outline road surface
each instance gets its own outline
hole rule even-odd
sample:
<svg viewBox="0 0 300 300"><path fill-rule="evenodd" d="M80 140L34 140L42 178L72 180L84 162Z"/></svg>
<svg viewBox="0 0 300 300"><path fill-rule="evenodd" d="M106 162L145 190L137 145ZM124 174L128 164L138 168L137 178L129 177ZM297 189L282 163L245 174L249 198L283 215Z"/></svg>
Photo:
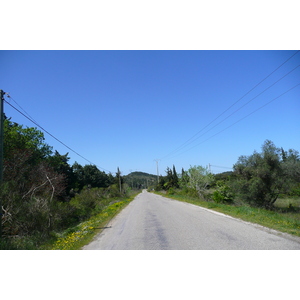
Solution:
<svg viewBox="0 0 300 300"><path fill-rule="evenodd" d="M224 250L236 249L237 250L274 250L278 249L285 250L293 250L300 249L300 238L277 232L258 225L251 224L219 213L190 204L170 199L150 193L144 190L124 209L120 212L92 242L81 249L86 250L194 250L211 250L215 249Z"/></svg>

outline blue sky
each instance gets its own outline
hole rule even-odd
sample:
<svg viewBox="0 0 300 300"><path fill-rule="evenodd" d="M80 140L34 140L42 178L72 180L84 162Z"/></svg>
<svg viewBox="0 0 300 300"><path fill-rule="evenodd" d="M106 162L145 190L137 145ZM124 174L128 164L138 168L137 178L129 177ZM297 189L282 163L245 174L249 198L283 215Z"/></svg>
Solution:
<svg viewBox="0 0 300 300"><path fill-rule="evenodd" d="M119 168L124 175L134 171L141 171L156 174L156 163L153 159L159 159L159 172L164 175L166 168L175 165L178 172L193 165L212 165L211 170L216 173L228 170L216 166L231 168L240 155L249 155L258 150L266 139L272 140L279 148L300 150L299 132L300 124L300 85L277 99L276 98L300 82L300 66L275 84L274 83L300 64L300 52L294 56L258 86L254 87L297 51L113 51L47 51L0 51L0 88L9 93L13 100L5 99L19 109L18 104L39 124L57 138L86 158L104 170L114 172ZM89 163L45 133L46 142L62 154L69 152L71 164L76 161L83 165ZM5 103L5 114L15 122L32 127L36 126ZM255 111L273 99L275 100L259 110ZM251 92L242 98L252 88Z"/></svg>

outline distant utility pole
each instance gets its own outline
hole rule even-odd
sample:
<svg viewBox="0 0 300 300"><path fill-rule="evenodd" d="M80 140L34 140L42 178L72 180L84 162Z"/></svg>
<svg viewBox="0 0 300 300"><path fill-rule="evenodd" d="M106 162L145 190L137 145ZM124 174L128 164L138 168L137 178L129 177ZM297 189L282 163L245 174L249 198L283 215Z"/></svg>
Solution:
<svg viewBox="0 0 300 300"><path fill-rule="evenodd" d="M208 169L209 173L211 173L211 164L209 162Z"/></svg>
<svg viewBox="0 0 300 300"><path fill-rule="evenodd" d="M2 184L3 180L3 153L4 135L4 115L3 108L4 96L5 92L2 90L0 90L0 133L0 184ZM2 202L0 197L0 241L2 238Z"/></svg>
<svg viewBox="0 0 300 300"><path fill-rule="evenodd" d="M159 184L159 172L158 163L160 160L161 159L157 159L153 160L156 161L157 169L157 180Z"/></svg>

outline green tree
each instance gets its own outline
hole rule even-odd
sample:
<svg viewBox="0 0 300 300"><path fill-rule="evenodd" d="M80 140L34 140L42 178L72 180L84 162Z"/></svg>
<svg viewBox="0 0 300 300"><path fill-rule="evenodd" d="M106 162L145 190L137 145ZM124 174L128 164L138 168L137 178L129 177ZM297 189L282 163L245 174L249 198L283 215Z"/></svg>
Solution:
<svg viewBox="0 0 300 300"><path fill-rule="evenodd" d="M155 188L156 191L163 190L167 189L166 188L167 180L166 181L166 176L161 176L160 174L159 179L159 180Z"/></svg>
<svg viewBox="0 0 300 300"><path fill-rule="evenodd" d="M86 187L94 188L95 187L101 187L105 188L109 186L114 183L114 180L112 175L111 174L107 174L103 171L101 171L94 165L87 165L83 166L76 162L72 165L72 170L74 174L73 187L79 191Z"/></svg>
<svg viewBox="0 0 300 300"><path fill-rule="evenodd" d="M168 167L167 167L165 180L166 182L164 184L164 189L166 190L170 189L173 185L173 174L172 170Z"/></svg>
<svg viewBox="0 0 300 300"><path fill-rule="evenodd" d="M299 182L300 163L298 151L290 150L286 152L281 148L277 148L272 141L266 140L263 145L261 153L255 152L249 156L240 156L237 162L234 166L234 171L238 176L235 184L237 192L241 198L252 205L268 208L273 208L275 202L280 194L288 192L297 181Z"/></svg>
<svg viewBox="0 0 300 300"><path fill-rule="evenodd" d="M168 167L167 167L165 179L165 182L163 186L165 190L168 190L172 188L178 188L179 186L179 181L175 166L173 164L173 168L171 169Z"/></svg>
<svg viewBox="0 0 300 300"><path fill-rule="evenodd" d="M72 168L74 176L74 180L72 184L72 187L77 191L79 191L83 189L84 185L84 173L83 166L81 165L77 162L75 162L72 166Z"/></svg>
<svg viewBox="0 0 300 300"><path fill-rule="evenodd" d="M172 184L174 188L178 188L179 186L179 181L175 166L174 164L173 167L173 180Z"/></svg>
<svg viewBox="0 0 300 300"><path fill-rule="evenodd" d="M23 151L27 153L30 157L31 163L37 163L42 159L50 157L52 153L52 147L45 143L45 139L43 133L37 129L32 127L28 127L24 128L23 126L16 123L9 120L11 119L5 119L4 124L4 158L7 160L14 159L16 154L19 154Z"/></svg>
<svg viewBox="0 0 300 300"><path fill-rule="evenodd" d="M186 190L188 186L189 179L188 172L185 171L183 167L182 169L181 176L179 181L179 185L181 189L185 189Z"/></svg>
<svg viewBox="0 0 300 300"><path fill-rule="evenodd" d="M70 166L68 162L70 158L68 157L68 153L64 154L66 155L62 155L57 151L55 149L55 153L48 160L48 161L50 165L58 174L62 174L65 177L66 194L65 196L69 195L70 192L73 187L73 184L75 180L75 177L72 166Z"/></svg>
<svg viewBox="0 0 300 300"><path fill-rule="evenodd" d="M214 180L214 176L210 173L208 169L201 166L195 166L190 168L188 171L189 181L189 187L197 192L200 198L205 199L206 193L210 185Z"/></svg>
<svg viewBox="0 0 300 300"><path fill-rule="evenodd" d="M108 187L110 183L108 177L105 172L101 171L94 165L85 165L83 168L83 174L84 184L85 186L94 187Z"/></svg>

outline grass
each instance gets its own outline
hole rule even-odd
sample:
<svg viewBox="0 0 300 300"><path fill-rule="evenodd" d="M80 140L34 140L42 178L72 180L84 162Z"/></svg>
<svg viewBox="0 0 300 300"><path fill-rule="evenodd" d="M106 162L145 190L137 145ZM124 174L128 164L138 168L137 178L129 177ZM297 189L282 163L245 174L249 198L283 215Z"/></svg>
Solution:
<svg viewBox="0 0 300 300"><path fill-rule="evenodd" d="M135 195L132 195L131 197L114 203L108 206L99 213L88 220L83 222L76 226L66 230L62 233L57 235L56 240L49 244L42 246L41 249L48 250L79 250L85 245L92 241L92 240L96 234L100 233L103 228L110 220L126 206L134 199Z"/></svg>
<svg viewBox="0 0 300 300"><path fill-rule="evenodd" d="M175 195L169 195L162 193L154 192L169 198L185 202L200 206L220 212L245 221L258 224L263 226L293 235L300 236L300 198L290 199L279 199L276 203L277 208L273 211L261 208L253 207L246 205L242 205L224 204L199 200L199 199L183 195L173 194ZM292 206L288 205L293 202Z"/></svg>
<svg viewBox="0 0 300 300"><path fill-rule="evenodd" d="M298 197L284 197L277 199L277 201L275 202L275 206L279 208L287 208L291 207L298 208L300 207L300 198Z"/></svg>

